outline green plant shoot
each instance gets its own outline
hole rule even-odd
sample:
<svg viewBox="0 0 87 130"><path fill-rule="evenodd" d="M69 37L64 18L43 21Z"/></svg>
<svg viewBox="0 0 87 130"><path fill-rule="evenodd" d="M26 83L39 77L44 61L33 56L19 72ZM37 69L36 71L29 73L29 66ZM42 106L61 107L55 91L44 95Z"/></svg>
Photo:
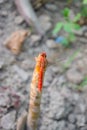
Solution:
<svg viewBox="0 0 87 130"><path fill-rule="evenodd" d="M80 27L76 22L80 19L81 16L80 13L77 14L73 20L74 21L71 20L69 16L70 14L70 9L66 8L62 11L63 16L65 20L64 22L58 22L54 28L52 32L53 35L55 35L61 31L62 28L68 35L66 38L64 38L63 42L62 40L62 45L67 46L69 45L69 43L74 41L75 40L75 36L73 32L73 29L77 30L81 28Z"/></svg>

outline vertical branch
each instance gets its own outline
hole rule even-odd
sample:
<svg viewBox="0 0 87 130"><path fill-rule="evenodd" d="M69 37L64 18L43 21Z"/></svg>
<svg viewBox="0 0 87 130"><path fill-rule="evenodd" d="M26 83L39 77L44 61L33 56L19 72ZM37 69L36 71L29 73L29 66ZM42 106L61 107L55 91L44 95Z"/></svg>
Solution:
<svg viewBox="0 0 87 130"><path fill-rule="evenodd" d="M43 83L44 73L46 69L47 63L46 55L45 53L41 53L36 59L36 64L35 69L34 71L32 80L31 85L30 96L29 111L27 119L27 130L36 130L37 127L37 123L40 111L40 105L41 101L42 87Z"/></svg>
<svg viewBox="0 0 87 130"><path fill-rule="evenodd" d="M15 3L20 13L24 18L28 24L33 25L42 36L44 33L41 26L39 21L35 13L31 4L30 0L15 0Z"/></svg>

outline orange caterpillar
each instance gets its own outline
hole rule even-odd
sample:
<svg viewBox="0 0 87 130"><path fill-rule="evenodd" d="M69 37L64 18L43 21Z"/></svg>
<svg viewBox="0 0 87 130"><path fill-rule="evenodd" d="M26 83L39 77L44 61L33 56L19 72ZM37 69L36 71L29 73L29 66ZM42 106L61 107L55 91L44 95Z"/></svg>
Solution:
<svg viewBox="0 0 87 130"><path fill-rule="evenodd" d="M36 64L35 69L34 71L32 80L31 85L30 96L29 111L27 121L27 129L30 130L36 130L37 126L38 116L39 118L40 109L41 97L42 91L43 81L44 75L47 65L46 53L42 52L44 53L39 54L39 55L36 59Z"/></svg>
<svg viewBox="0 0 87 130"><path fill-rule="evenodd" d="M40 69L39 73L38 86L39 91L41 91L42 90L43 78L45 70L47 63L45 63L46 61L45 62L46 58L46 53L43 53L39 56L41 57L39 63L40 61Z"/></svg>

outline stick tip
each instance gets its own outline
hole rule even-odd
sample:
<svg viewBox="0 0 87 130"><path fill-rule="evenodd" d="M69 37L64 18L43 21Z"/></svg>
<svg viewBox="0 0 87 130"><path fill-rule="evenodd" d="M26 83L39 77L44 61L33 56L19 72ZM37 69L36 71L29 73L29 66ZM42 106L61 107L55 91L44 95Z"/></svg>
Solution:
<svg viewBox="0 0 87 130"><path fill-rule="evenodd" d="M46 54L47 53L43 52L40 54L42 57L46 57Z"/></svg>

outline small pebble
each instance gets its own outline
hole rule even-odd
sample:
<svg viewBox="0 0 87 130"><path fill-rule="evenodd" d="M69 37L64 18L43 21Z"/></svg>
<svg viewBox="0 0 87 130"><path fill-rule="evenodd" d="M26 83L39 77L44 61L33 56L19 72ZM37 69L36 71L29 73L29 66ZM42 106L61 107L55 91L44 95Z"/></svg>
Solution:
<svg viewBox="0 0 87 130"><path fill-rule="evenodd" d="M30 44L28 44L32 47L33 46L38 46L40 39L41 41L41 36L39 35L34 35L36 34L32 35L31 34L30 40Z"/></svg>
<svg viewBox="0 0 87 130"><path fill-rule="evenodd" d="M73 124L74 122L75 124L76 118L73 113L69 115L68 118L69 122Z"/></svg>
<svg viewBox="0 0 87 130"><path fill-rule="evenodd" d="M24 20L21 16L17 16L15 19L15 23L19 25L23 23Z"/></svg>
<svg viewBox="0 0 87 130"><path fill-rule="evenodd" d="M85 116L83 115L77 115L76 118L77 118L77 122L76 123L78 127L86 126L85 125Z"/></svg>
<svg viewBox="0 0 87 130"><path fill-rule="evenodd" d="M52 4L47 4L45 5L46 9L48 9L50 11L57 11L58 9L58 7L56 5Z"/></svg>
<svg viewBox="0 0 87 130"><path fill-rule="evenodd" d="M69 69L66 75L68 80L73 83L77 84L81 83L84 78L83 74L74 69L70 69L70 71Z"/></svg>
<svg viewBox="0 0 87 130"><path fill-rule="evenodd" d="M49 31L52 27L52 23L50 22L44 22L44 20L41 24L43 31L45 32Z"/></svg>
<svg viewBox="0 0 87 130"><path fill-rule="evenodd" d="M7 11L1 11L1 15L5 17L9 14L8 13Z"/></svg>
<svg viewBox="0 0 87 130"><path fill-rule="evenodd" d="M51 49L55 49L59 47L59 45L55 43L55 41L51 39L48 39L46 42L47 47Z"/></svg>
<svg viewBox="0 0 87 130"><path fill-rule="evenodd" d="M50 17L46 15L43 15L39 17L39 20L41 24L43 31L45 32L49 31L52 27L52 25Z"/></svg>
<svg viewBox="0 0 87 130"><path fill-rule="evenodd" d="M52 19L47 15L43 14L44 15L40 15L39 19L40 23L41 21L48 22Z"/></svg>

